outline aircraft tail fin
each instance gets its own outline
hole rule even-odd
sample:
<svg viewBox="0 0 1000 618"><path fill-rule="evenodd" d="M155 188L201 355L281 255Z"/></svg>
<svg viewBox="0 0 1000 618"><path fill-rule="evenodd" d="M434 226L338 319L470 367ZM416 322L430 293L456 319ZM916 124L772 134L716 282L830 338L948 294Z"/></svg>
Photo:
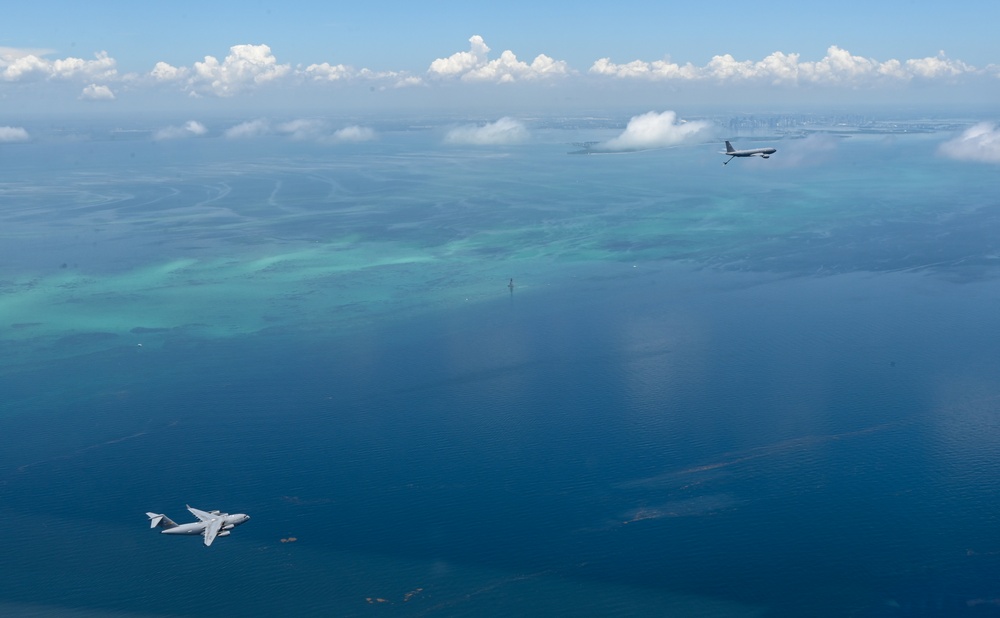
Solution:
<svg viewBox="0 0 1000 618"><path fill-rule="evenodd" d="M150 527L153 528L159 527L164 529L168 529L178 526L175 522L165 515L149 512L145 513L150 520Z"/></svg>
<svg viewBox="0 0 1000 618"><path fill-rule="evenodd" d="M725 142L726 148L726 152L729 153L734 152L735 149L733 147L730 142L731 141L726 140Z"/></svg>

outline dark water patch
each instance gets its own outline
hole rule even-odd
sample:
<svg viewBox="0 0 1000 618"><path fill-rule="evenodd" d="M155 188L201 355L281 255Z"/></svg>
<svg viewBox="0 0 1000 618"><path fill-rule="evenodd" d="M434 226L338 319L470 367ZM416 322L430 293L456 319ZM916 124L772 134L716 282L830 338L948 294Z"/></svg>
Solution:
<svg viewBox="0 0 1000 618"><path fill-rule="evenodd" d="M173 329L162 327L134 327L128 332L135 334L149 334L170 332Z"/></svg>

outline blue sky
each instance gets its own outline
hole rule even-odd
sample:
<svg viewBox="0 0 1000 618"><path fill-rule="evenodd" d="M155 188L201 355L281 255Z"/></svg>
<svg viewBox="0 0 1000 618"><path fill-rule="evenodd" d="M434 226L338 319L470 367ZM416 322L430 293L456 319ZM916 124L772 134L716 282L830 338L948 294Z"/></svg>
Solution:
<svg viewBox="0 0 1000 618"><path fill-rule="evenodd" d="M141 108L234 110L283 106L466 106L552 107L583 101L620 107L631 99L641 106L665 99L688 105L742 98L753 103L956 103L990 106L1000 92L1000 49L994 29L1000 21L1000 4L976 0L948 4L921 0L816 4L786 1L697 3L627 2L400 2L369 0L351 3L198 2L134 3L19 2L5 8L0 33L0 113L7 118L21 111L71 112L98 106L121 110Z"/></svg>

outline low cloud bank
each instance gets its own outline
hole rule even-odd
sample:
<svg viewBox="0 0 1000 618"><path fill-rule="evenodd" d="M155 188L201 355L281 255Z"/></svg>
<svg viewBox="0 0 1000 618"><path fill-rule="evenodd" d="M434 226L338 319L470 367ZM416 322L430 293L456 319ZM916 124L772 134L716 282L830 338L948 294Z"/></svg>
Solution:
<svg viewBox="0 0 1000 618"><path fill-rule="evenodd" d="M698 137L703 137L712 125L707 121L678 121L675 111L665 111L661 113L652 112L632 117L623 133L619 136L593 146L590 150L594 152L624 152L666 147L677 145Z"/></svg>
<svg viewBox="0 0 1000 618"><path fill-rule="evenodd" d="M444 142L451 144L484 145L504 145L522 143L528 140L529 132L522 122L510 117L503 117L495 122L482 125L466 125L453 128L445 135Z"/></svg>
<svg viewBox="0 0 1000 618"><path fill-rule="evenodd" d="M19 142L27 141L31 138L29 134L23 127L0 126L0 143Z"/></svg>
<svg viewBox="0 0 1000 618"><path fill-rule="evenodd" d="M274 127L274 133L287 136L294 140L301 141L318 141L323 139L330 133L326 122L318 119L297 119L282 123Z"/></svg>
<svg viewBox="0 0 1000 618"><path fill-rule="evenodd" d="M341 129L334 132L333 137L334 141L351 142L361 142L370 141L375 138L375 133L373 129L366 127L356 125L352 125Z"/></svg>
<svg viewBox="0 0 1000 618"><path fill-rule="evenodd" d="M365 68L356 68L333 59L320 59L307 65L280 61L267 43L232 45L223 56L204 55L202 61L176 66L162 60L143 73L119 72L116 60L105 51L96 51L91 59L72 57L48 58L54 50L0 46L0 83L70 82L81 100L112 101L122 94L160 85L173 87L193 97L233 97L266 88L297 89L309 84L368 83L375 90L452 83L494 84L569 83L581 76L581 71L544 53L529 60L519 58L512 49L505 49L497 58L481 35L470 36L468 49L431 60L426 70L415 74L403 69L378 71ZM836 45L829 45L820 59L809 60L796 51L777 51L760 58L739 60L730 53L715 54L705 65L667 59L614 62L610 56L600 57L582 71L588 78L671 83L700 83L722 86L742 85L798 87L812 85L850 90L869 87L939 84L946 87L966 83L994 82L1000 69L995 63L977 67L940 51L935 55L913 58L874 58L858 55Z"/></svg>
<svg viewBox="0 0 1000 618"><path fill-rule="evenodd" d="M945 156L953 159L960 160L995 163L1000 163L1000 130L994 122L982 122L967 129L959 136L940 145L939 152Z"/></svg>
<svg viewBox="0 0 1000 618"><path fill-rule="evenodd" d="M153 138L156 140L163 140L180 139L189 137L202 136L207 133L207 128L199 122L191 120L187 122L182 126L172 126L161 129L154 133Z"/></svg>
<svg viewBox="0 0 1000 618"><path fill-rule="evenodd" d="M590 74L624 79L637 79L649 81L686 81L713 80L725 83L757 81L774 85L786 84L791 85L818 84L855 86L889 82L907 82L915 79L948 80L962 75L980 72L977 68L959 60L949 59L943 50L936 56L903 60L892 59L881 61L852 54L847 50L833 45L827 48L826 56L818 61L802 61L798 53L785 53L777 51L758 61L749 60L739 61L730 54L715 55L706 66L697 66L689 62L682 65L668 60L647 61L637 60L621 64L612 62L608 56L595 61L589 70Z"/></svg>
<svg viewBox="0 0 1000 618"><path fill-rule="evenodd" d="M256 120L247 121L231 127L224 132L225 137L231 139L242 139L262 136L271 133L270 123L264 119L254 119Z"/></svg>
<svg viewBox="0 0 1000 618"><path fill-rule="evenodd" d="M339 142L362 142L374 140L376 136L374 129L356 125L352 125L333 131L326 121L317 119L298 119L276 124L264 118L260 118L242 123L229 128L224 133L225 137L231 139L245 139L273 135L287 137L294 140L332 143Z"/></svg>

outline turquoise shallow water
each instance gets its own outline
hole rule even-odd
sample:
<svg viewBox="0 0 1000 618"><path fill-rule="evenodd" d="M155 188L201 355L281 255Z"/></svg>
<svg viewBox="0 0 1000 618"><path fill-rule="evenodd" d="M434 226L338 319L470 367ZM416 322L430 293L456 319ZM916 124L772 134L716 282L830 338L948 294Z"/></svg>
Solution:
<svg viewBox="0 0 1000 618"><path fill-rule="evenodd" d="M3 149L11 170L0 191L0 345L0 525L9 530L0 559L0 608L13 615L462 615L897 616L987 615L996 609L1000 544L996 529L997 462L996 180L993 168L947 162L934 155L942 136L858 137L837 141L811 158L807 141L782 141L774 159L723 167L713 145L621 155L570 156L580 129L538 129L532 144L477 149L442 146L435 131L383 131L376 143L335 147L286 142L38 142ZM156 536L143 521L148 509L181 519L184 505L250 512L253 520L207 550L195 539Z"/></svg>

